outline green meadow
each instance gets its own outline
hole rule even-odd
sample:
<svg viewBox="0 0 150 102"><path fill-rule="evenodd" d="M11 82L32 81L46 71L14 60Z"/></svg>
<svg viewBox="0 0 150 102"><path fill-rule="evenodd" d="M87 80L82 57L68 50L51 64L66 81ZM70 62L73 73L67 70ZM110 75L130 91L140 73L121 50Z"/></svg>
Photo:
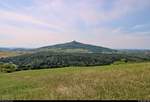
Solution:
<svg viewBox="0 0 150 102"><path fill-rule="evenodd" d="M90 99L88 100L101 99L113 99L111 100L118 99L124 100L129 99L150 99L150 63L135 63L131 64L110 65L106 66L86 67L69 67L63 68L49 69L31 70L25 71L21 71L10 73L0 73L0 99L3 100L37 100L45 100L49 99L66 100L70 99L79 100Z"/></svg>

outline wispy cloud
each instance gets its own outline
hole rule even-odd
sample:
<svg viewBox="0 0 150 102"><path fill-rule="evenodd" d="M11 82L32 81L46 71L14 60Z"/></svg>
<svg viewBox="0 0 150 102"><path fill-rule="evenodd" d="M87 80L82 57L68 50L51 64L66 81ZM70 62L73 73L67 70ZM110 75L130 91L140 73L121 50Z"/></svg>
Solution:
<svg viewBox="0 0 150 102"><path fill-rule="evenodd" d="M12 21L16 23L18 23L29 24L30 26L30 24L43 26L48 27L53 29L57 29L61 30L61 27L60 27L56 25L51 24L46 21L40 19L30 15L27 15L14 12L0 10L0 15L1 13L0 20L3 21L8 21L6 22Z"/></svg>
<svg viewBox="0 0 150 102"><path fill-rule="evenodd" d="M77 40L85 42L104 46L113 47L122 47L121 45L127 47L132 45L133 47L147 47L146 45L149 38L149 33L148 28L143 25L145 24L138 22L145 19L137 19L136 22L138 23L127 22L132 26L126 26L124 20L129 21L128 18L133 17L134 19L138 18L133 15L139 13L142 15L143 11L148 13L147 10L150 9L150 0L144 0L144 2L141 0L114 0L110 1L106 0L27 0L27 3L22 0L14 0L14 2L10 2L9 0L3 1L5 0L0 0L0 38L1 36L0 42L0 46L22 46L31 47L32 43L34 46L41 46L47 44L52 44L72 40ZM4 34L8 36L13 36L8 39L3 39ZM149 14L144 14L144 16L149 16ZM140 42L144 45L139 44L135 44ZM133 42L133 44L129 44L129 42ZM142 31L137 30L142 28ZM146 23L150 24L150 21Z"/></svg>

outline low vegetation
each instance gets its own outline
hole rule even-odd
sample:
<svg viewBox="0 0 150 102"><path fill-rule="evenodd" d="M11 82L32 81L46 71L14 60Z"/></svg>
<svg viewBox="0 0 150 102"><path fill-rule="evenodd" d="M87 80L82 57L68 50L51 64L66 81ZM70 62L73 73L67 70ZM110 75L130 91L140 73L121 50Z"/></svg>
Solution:
<svg viewBox="0 0 150 102"><path fill-rule="evenodd" d="M0 62L8 63L12 63L18 66L18 69L16 70L23 70L36 69L53 68L67 67L72 66L94 66L107 65L120 63L121 61L126 63L133 62L139 62L150 61L150 57L144 57L134 56L122 54L113 54L95 53L60 53L54 53L47 51L43 52L39 52L31 54L27 54L13 57L3 58L0 59Z"/></svg>
<svg viewBox="0 0 150 102"><path fill-rule="evenodd" d="M0 72L7 72L8 73L13 72L17 70L17 66L15 64L9 63L0 63Z"/></svg>
<svg viewBox="0 0 150 102"><path fill-rule="evenodd" d="M45 99L43 100L50 99L73 99L77 100L84 99L117 99L117 100L121 99L125 100L132 99L136 99L141 100L146 99L146 100L150 99L150 63L136 63L134 64L128 64L110 65L106 66L84 67L74 67L64 68L50 69L34 70L22 71L11 73L0 73L0 99L8 99L6 100L12 99L31 100L35 100L39 99L40 100Z"/></svg>

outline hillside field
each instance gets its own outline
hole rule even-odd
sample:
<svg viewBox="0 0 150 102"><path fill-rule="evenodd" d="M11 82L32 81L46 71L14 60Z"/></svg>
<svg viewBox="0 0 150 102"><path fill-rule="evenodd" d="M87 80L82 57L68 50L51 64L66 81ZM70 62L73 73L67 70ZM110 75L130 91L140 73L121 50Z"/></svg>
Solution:
<svg viewBox="0 0 150 102"><path fill-rule="evenodd" d="M0 58L3 57L9 57L13 56L20 55L20 53L9 51L0 51Z"/></svg>
<svg viewBox="0 0 150 102"><path fill-rule="evenodd" d="M110 65L106 66L86 67L68 67L64 68L48 69L35 70L21 71L10 73L0 73L0 99L26 100L26 99L30 100L53 99L104 99L139 99L150 99L150 63L135 63L131 64Z"/></svg>

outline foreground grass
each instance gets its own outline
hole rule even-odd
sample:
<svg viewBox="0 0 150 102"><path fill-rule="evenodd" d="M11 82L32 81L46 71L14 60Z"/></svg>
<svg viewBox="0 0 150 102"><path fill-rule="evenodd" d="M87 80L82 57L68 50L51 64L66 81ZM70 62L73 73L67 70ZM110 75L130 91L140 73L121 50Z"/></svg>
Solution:
<svg viewBox="0 0 150 102"><path fill-rule="evenodd" d="M27 99L31 100L32 99L66 99L150 99L150 63L140 63L138 64L127 64L117 65L90 67L74 67L68 68L52 69L34 70L17 72L5 74L4 73L0 73L0 99L20 99L22 100Z"/></svg>

